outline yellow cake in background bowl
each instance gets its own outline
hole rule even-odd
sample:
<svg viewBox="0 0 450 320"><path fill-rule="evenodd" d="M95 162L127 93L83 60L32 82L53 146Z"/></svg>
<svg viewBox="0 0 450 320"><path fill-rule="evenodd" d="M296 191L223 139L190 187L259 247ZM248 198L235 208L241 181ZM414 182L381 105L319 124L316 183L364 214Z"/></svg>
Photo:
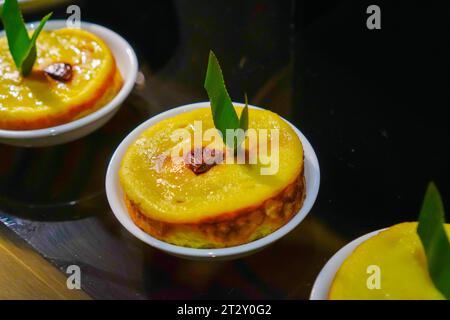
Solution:
<svg viewBox="0 0 450 320"><path fill-rule="evenodd" d="M390 228L366 235L350 243L334 255L323 268L315 282L311 294L311 300L445 300L445 296L436 288L430 276L425 251L417 232L418 222L411 222L396 225ZM450 224L444 226L448 238L450 238Z"/></svg>
<svg viewBox="0 0 450 320"><path fill-rule="evenodd" d="M404 223L392 227L365 241L346 259L335 276L329 294L329 300L444 300L443 296L434 285L428 271L427 260L423 247L417 232L418 223ZM380 273L380 288L374 288L367 284L369 276L368 271L369 266L376 266ZM448 237L450 237L450 226L448 223L445 227Z"/></svg>
<svg viewBox="0 0 450 320"><path fill-rule="evenodd" d="M122 88L123 82L122 76L117 67L115 59L110 49L101 38L92 33L85 30L64 28L55 30L44 30L40 35L37 41L37 59L30 75L23 78L15 66L5 36L0 38L0 129L9 130L33 130L57 126L83 117L97 110L110 102Z"/></svg>
<svg viewBox="0 0 450 320"><path fill-rule="evenodd" d="M136 55L130 44L120 35L109 29L93 23L81 22L81 29L67 29L67 22L63 20L49 20L37 40L37 59L31 74L23 79L16 67L11 64L9 52L1 51L3 56L0 68L3 74L0 86L2 93L0 104L0 143L23 147L47 147L67 143L83 137L102 127L116 114L122 104L134 88L138 73L138 63ZM71 64L72 75L62 78L46 73L46 71L61 71L57 66ZM37 27L37 23L29 23L26 28L31 32ZM1 32L0 37L5 37L5 33ZM7 45L4 38L3 48ZM7 92L8 86L13 90Z"/></svg>

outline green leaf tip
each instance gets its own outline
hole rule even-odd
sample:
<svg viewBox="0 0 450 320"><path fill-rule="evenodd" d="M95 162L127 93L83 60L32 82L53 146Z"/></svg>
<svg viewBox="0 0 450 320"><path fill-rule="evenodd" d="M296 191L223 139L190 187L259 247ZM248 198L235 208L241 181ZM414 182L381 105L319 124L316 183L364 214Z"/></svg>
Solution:
<svg viewBox="0 0 450 320"><path fill-rule="evenodd" d="M240 121L240 128L245 131L249 130L248 129L249 121L249 116L248 97L246 93L245 95L245 106L241 114Z"/></svg>
<svg viewBox="0 0 450 320"><path fill-rule="evenodd" d="M1 18L6 34L10 51L14 62L17 68L21 72L22 76L27 76L31 71L37 57L36 44L37 39L47 21L52 17L52 12L44 17L30 39L19 5L17 0L5 0L4 4L1 11Z"/></svg>
<svg viewBox="0 0 450 320"><path fill-rule="evenodd" d="M418 229L417 231L422 243L427 258L429 274L436 288L444 295L446 299L450 299L450 243L445 230L445 216L443 202L437 187L433 182L428 187L420 215Z"/></svg>
<svg viewBox="0 0 450 320"><path fill-rule="evenodd" d="M208 64L204 86L208 94L210 101L214 124L216 128L221 134L226 145L236 150L242 142L240 141L227 141L227 130L234 130L241 129L245 131L248 129L248 107L247 96L246 99L246 106L243 111L240 120L233 105L233 104L226 87L221 67L217 58L213 51L210 51Z"/></svg>

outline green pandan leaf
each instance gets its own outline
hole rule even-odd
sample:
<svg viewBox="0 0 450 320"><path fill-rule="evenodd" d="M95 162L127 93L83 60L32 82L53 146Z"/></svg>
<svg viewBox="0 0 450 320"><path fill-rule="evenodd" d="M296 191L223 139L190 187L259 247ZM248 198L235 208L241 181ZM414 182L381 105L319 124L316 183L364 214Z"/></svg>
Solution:
<svg viewBox="0 0 450 320"><path fill-rule="evenodd" d="M431 183L428 188L419 220L418 233L424 248L426 254L430 276L437 289L448 299L450 299L450 243L444 227L445 221L445 216L443 203L438 190L434 183Z"/></svg>
<svg viewBox="0 0 450 320"><path fill-rule="evenodd" d="M215 128L220 131L225 143L227 146L236 150L241 142L231 141L227 141L226 131L231 129L232 130L243 129L245 132L248 128L248 105L243 111L241 118L240 120L239 118L226 88L221 68L217 58L211 50L209 57L208 67L204 86L208 94L210 101Z"/></svg>
<svg viewBox="0 0 450 320"><path fill-rule="evenodd" d="M245 106L242 112L240 119L240 128L245 131L249 130L248 129L249 121L248 98L246 93L245 98Z"/></svg>
<svg viewBox="0 0 450 320"><path fill-rule="evenodd" d="M2 22L5 30L10 51L16 66L20 71L23 76L27 76L31 71L36 59L36 41L45 24L49 19L53 13L48 14L41 22L30 40L26 26L21 13L19 5L17 0L5 0L5 1L1 11L0 9Z"/></svg>
<svg viewBox="0 0 450 320"><path fill-rule="evenodd" d="M25 59L26 53L28 50L30 40L28 34L17 0L5 0L2 10L2 21L7 37L9 48L17 68L20 68L23 60Z"/></svg>
<svg viewBox="0 0 450 320"><path fill-rule="evenodd" d="M39 25L35 30L30 41L28 51L23 62L21 67L21 71L22 75L26 76L30 73L35 62L37 57L36 41L47 21L51 18L52 14L53 13L49 13L48 15L43 18Z"/></svg>

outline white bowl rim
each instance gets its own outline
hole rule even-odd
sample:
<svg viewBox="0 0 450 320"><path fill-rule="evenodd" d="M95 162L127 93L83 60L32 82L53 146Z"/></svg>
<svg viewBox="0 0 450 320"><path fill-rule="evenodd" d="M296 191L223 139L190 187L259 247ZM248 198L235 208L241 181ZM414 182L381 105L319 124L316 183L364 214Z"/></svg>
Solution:
<svg viewBox="0 0 450 320"><path fill-rule="evenodd" d="M130 59L131 63L130 69L131 73L124 81L122 88L110 102L96 111L86 116L76 120L60 125L42 129L30 130L6 130L0 129L0 137L10 139L31 139L59 135L81 128L107 115L125 100L133 89L135 84L138 73L138 62L136 54L131 45L121 36L112 30L98 24L82 21L81 24L81 29L97 29L110 34L112 41L120 42ZM52 30L61 28L66 26L66 20L52 20L48 21L44 28ZM27 23L27 29L32 29L36 28L39 22ZM5 31L1 30L0 36L4 36Z"/></svg>
<svg viewBox="0 0 450 320"><path fill-rule="evenodd" d="M129 213L120 211L122 199L119 199L114 189L116 182L118 188L122 190L118 181L118 171L123 156L128 148L139 136L146 129L162 120L194 109L210 107L210 102L200 102L174 108L159 114L149 119L140 125L125 138L116 150L109 164L105 181L107 197L112 210L114 214L119 221L129 232L142 241L160 250L171 253L178 256L187 256L195 258L221 258L232 256L238 256L267 246L285 236L300 224L308 214L312 208L317 198L320 185L320 170L318 160L313 148L305 136L294 126L288 121L284 119L294 129L301 140L304 148L305 159L307 156L311 162L314 177L307 187L308 192L302 208L288 223L268 236L247 244L227 248L217 249L199 249L183 247L170 244L159 240L146 233L136 226L129 217ZM244 104L232 102L236 106L242 106ZM253 106L249 106L250 108L261 109L260 107Z"/></svg>
<svg viewBox="0 0 450 320"><path fill-rule="evenodd" d="M353 253L356 248L366 241L374 237L387 229L380 229L382 230L375 231L360 237L353 241L349 243L341 249L334 255L332 257L323 268L317 277L313 286L310 297L310 300L328 300L329 291L330 291L332 283L337 273L346 259Z"/></svg>

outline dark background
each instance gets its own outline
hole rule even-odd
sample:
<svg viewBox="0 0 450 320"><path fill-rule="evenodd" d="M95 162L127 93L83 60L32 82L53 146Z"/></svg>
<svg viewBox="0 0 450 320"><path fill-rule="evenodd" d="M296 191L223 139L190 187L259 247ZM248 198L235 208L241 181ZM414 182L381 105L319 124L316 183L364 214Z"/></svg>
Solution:
<svg viewBox="0 0 450 320"><path fill-rule="evenodd" d="M448 209L450 193L450 156L449 149L450 127L448 121L450 97L450 50L449 43L450 1L322 1L318 4L304 1L297 8L297 19L300 23L296 37L295 120L311 139L318 152L323 172L323 181L318 209L332 225L356 236L358 228L375 229L384 227L403 221L416 221L427 184L433 180L438 184ZM363 14L370 4L379 4L382 14L382 30L368 30L365 25L367 15Z"/></svg>
<svg viewBox="0 0 450 320"><path fill-rule="evenodd" d="M101 130L82 140L62 146L35 150L0 146L0 220L34 248L63 271L70 264L79 264L85 276L84 289L95 298L306 298L317 274L334 252L357 236L404 221L416 220L427 185L431 180L436 182L449 209L450 181L449 125L448 120L450 59L449 36L450 6L448 1L314 1L276 0L216 1L197 0L149 1L128 0L124 1L77 1L82 9L82 19L110 27L128 39L138 54L145 83L137 87L117 116ZM109 159L120 141L137 125L157 113L184 104L207 100L203 82L209 49L214 50L221 62L231 97L240 102L247 91L252 104L268 108L293 121L312 143L318 155L322 172L322 184L318 200L308 219L289 236L265 251L249 258L223 263L199 263L172 258L133 239L117 222L111 213L104 194L104 176ZM381 7L382 30L368 30L366 8L374 3ZM26 15L27 21L39 20L48 9ZM66 18L65 7L55 8L55 17Z"/></svg>

